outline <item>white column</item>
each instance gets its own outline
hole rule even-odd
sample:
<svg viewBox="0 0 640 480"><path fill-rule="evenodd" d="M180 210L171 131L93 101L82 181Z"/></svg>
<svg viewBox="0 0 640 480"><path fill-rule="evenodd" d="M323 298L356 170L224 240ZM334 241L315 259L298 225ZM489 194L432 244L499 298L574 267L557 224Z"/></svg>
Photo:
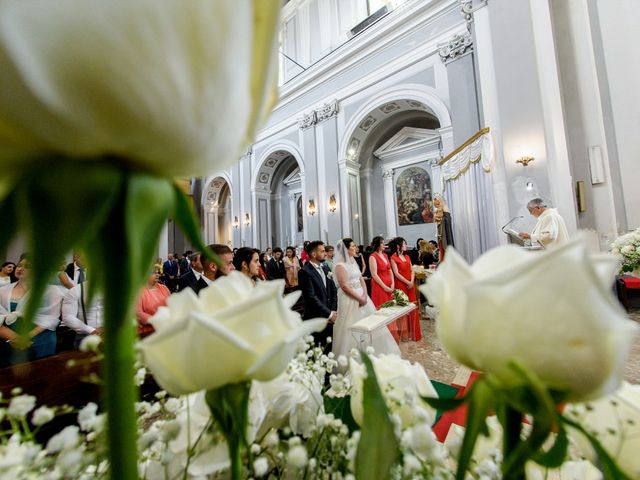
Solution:
<svg viewBox="0 0 640 480"><path fill-rule="evenodd" d="M362 171L361 175L364 180L366 185L364 194L366 203L367 225L366 240L365 238L361 239L363 243L367 241L371 241L374 235L373 232L373 215L372 204L371 185L370 178L372 174L372 169L370 168Z"/></svg>
<svg viewBox="0 0 640 480"><path fill-rule="evenodd" d="M350 207L348 187L348 174L346 165L347 159L339 161L339 171L340 193L341 214L342 226L342 232L343 238L351 236L351 230Z"/></svg>
<svg viewBox="0 0 640 480"><path fill-rule="evenodd" d="M547 152L547 163L550 186L555 203L565 221L570 232L577 231L576 207L565 132L565 125L559 77L556 61L556 55L550 9L548 1L530 0L530 5L535 46L538 75L540 84Z"/></svg>
<svg viewBox="0 0 640 480"><path fill-rule="evenodd" d="M389 238L397 236L394 206L395 204L394 196L393 179L394 172L392 168L387 170L383 170L384 197L385 203L385 209L387 229L387 238Z"/></svg>
<svg viewBox="0 0 640 480"><path fill-rule="evenodd" d="M296 193L290 193L288 197L289 198L290 216L290 234L287 239L290 245L295 245L297 232L297 216Z"/></svg>
<svg viewBox="0 0 640 480"><path fill-rule="evenodd" d="M210 209L211 215L210 219L211 217L213 220L212 224L209 229L212 229L213 236L212 236L214 243L221 243L219 236L219 228L218 230L219 222L219 217L218 219L219 211L219 206L215 206Z"/></svg>
<svg viewBox="0 0 640 480"><path fill-rule="evenodd" d="M165 221L161 231L158 247L158 251L157 256L166 259L168 252L168 221Z"/></svg>

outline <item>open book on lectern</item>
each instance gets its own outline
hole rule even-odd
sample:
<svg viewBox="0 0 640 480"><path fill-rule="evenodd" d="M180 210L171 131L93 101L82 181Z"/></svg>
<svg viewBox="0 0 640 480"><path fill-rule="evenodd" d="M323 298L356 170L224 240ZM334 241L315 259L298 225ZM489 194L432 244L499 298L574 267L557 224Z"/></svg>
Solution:
<svg viewBox="0 0 640 480"><path fill-rule="evenodd" d="M525 246L525 240L520 237L518 232L510 228L506 228L502 230L508 236L508 240L510 244L515 244L521 246Z"/></svg>

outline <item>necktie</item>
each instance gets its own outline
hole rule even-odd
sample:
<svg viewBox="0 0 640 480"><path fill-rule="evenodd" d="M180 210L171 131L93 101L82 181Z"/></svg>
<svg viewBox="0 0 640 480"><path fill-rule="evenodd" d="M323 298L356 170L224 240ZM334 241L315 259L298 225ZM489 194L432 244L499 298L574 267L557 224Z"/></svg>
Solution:
<svg viewBox="0 0 640 480"><path fill-rule="evenodd" d="M76 283L80 284L84 282L85 280L85 276L84 269L80 268L78 271L78 282Z"/></svg>

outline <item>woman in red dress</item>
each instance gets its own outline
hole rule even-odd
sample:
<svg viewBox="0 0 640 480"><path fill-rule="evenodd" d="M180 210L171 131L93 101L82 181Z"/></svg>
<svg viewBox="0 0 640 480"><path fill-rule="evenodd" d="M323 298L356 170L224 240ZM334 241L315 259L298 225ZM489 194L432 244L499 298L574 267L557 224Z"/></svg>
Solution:
<svg viewBox="0 0 640 480"><path fill-rule="evenodd" d="M391 266L388 258L384 251L384 239L380 236L375 236L371 244L372 252L369 258L369 264L371 275L371 297L376 308L388 301L392 300L394 288L394 279L391 270ZM399 342L397 323L393 321L388 327L396 342Z"/></svg>
<svg viewBox="0 0 640 480"><path fill-rule="evenodd" d="M409 257L405 255L407 248L407 244L404 238L398 237L391 242L391 248L394 253L391 258L391 266L394 276L396 288L404 292L407 296L410 302L415 303L417 302L414 279L414 274ZM418 313L418 310L414 310L402 319L398 320L400 331L400 335L403 340L419 341L422 337Z"/></svg>

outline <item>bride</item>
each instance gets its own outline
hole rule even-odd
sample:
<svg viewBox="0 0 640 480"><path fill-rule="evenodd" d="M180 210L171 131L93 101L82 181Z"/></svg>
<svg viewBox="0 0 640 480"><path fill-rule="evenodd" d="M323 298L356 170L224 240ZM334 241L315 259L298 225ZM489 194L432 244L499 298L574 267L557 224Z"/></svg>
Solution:
<svg viewBox="0 0 640 480"><path fill-rule="evenodd" d="M349 328L360 320L376 312L375 307L367 293L365 282L360 269L354 258L358 247L351 238L345 238L338 242L334 259L334 270L335 278L339 288L338 293L338 303L337 318L334 325L332 350L335 355L348 355L351 349L361 347L359 339L350 332ZM400 354L399 349L388 328L379 328L373 333L372 346L377 354Z"/></svg>

